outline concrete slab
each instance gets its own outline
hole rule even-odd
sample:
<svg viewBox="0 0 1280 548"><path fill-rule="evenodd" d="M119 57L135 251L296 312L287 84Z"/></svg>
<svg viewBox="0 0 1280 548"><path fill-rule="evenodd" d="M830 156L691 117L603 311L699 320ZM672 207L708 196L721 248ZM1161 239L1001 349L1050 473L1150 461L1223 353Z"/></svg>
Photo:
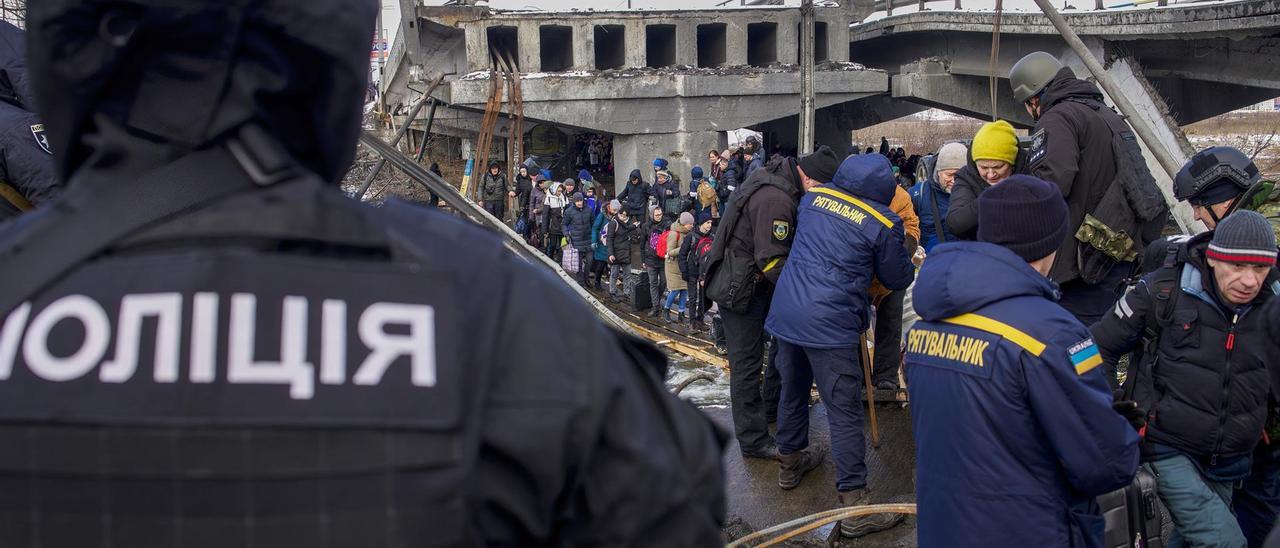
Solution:
<svg viewBox="0 0 1280 548"><path fill-rule="evenodd" d="M799 487L787 492L777 486L777 462L742 458L735 441L726 448L725 465L729 521L735 524L732 532L756 531L814 513L837 508L834 465L829 454L830 441L824 404L818 403L811 410L810 443L829 452L819 468L807 474ZM877 407L882 442L878 449L870 448L868 436L867 463L874 502L914 503L914 444L912 439L909 409L895 405ZM910 517L893 529L851 541L841 540L832 525L825 526L788 543L787 546L826 546L899 547L915 546L915 517ZM710 407L703 409L715 422L731 432L732 424L730 408Z"/></svg>

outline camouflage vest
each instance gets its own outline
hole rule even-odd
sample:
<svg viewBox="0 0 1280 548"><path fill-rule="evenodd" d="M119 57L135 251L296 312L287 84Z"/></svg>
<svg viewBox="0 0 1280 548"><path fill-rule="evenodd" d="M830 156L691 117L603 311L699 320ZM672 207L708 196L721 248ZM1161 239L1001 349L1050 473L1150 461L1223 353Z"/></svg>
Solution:
<svg viewBox="0 0 1280 548"><path fill-rule="evenodd" d="M1278 241L1280 241L1280 185L1275 181L1262 181L1250 188L1244 195L1238 208L1257 212L1265 216L1272 226Z"/></svg>

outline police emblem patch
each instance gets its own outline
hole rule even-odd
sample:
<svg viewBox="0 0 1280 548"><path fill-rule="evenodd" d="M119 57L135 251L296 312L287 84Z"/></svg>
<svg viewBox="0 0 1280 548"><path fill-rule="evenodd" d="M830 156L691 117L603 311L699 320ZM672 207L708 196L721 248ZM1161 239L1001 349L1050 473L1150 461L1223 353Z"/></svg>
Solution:
<svg viewBox="0 0 1280 548"><path fill-rule="evenodd" d="M30 126L31 131L38 145L47 153L52 154L48 139L45 133L45 129L43 124L35 124Z"/></svg>
<svg viewBox="0 0 1280 548"><path fill-rule="evenodd" d="M1034 164L1042 158L1047 151L1047 136L1044 129L1040 129L1031 136L1030 146L1029 163Z"/></svg>
<svg viewBox="0 0 1280 548"><path fill-rule="evenodd" d="M790 233L790 225L788 221L782 220L773 220L773 234L774 238L780 241L786 240Z"/></svg>

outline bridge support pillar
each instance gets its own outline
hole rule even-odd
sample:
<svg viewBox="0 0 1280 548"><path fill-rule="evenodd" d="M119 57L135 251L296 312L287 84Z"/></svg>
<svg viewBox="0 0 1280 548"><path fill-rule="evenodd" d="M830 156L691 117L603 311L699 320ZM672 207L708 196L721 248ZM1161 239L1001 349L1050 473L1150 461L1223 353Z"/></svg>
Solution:
<svg viewBox="0 0 1280 548"><path fill-rule="evenodd" d="M992 119L989 78L983 77L952 74L944 61L927 59L903 65L900 74L891 77L892 98L899 99L987 120ZM997 115L1019 127L1028 128L1034 127L1035 121L1013 97L1006 80L999 80L997 84Z"/></svg>
<svg viewBox="0 0 1280 548"><path fill-rule="evenodd" d="M1161 144L1181 163L1194 154L1194 149L1181 129L1170 115L1168 106L1143 74L1139 65L1132 58L1124 57L1113 61L1107 71L1129 100L1139 110L1138 114L1154 129ZM1191 207L1184 202L1179 202L1173 197L1171 177L1151 153L1147 145L1139 139L1147 165L1169 203L1176 222L1185 230L1192 233L1203 231L1203 225L1195 220ZM1073 57L1067 62L1078 76L1084 78L1090 76L1087 69Z"/></svg>
<svg viewBox="0 0 1280 548"><path fill-rule="evenodd" d="M690 171L695 164L702 167L707 175L711 172L707 160L707 152L712 149L723 150L727 145L727 137L724 132L712 131L698 131L656 134L614 135L615 194L622 190L632 169L639 169L647 182L653 183L653 160L658 157L667 158L671 172L680 178L682 190L687 192L690 179Z"/></svg>

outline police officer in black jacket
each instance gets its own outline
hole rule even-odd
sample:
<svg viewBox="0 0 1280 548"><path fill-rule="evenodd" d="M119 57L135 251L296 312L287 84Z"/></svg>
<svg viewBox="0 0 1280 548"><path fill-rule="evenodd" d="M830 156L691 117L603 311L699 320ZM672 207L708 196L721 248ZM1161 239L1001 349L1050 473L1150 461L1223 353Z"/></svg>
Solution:
<svg viewBox="0 0 1280 548"><path fill-rule="evenodd" d="M767 415L775 415L780 391L780 377L773 367L764 368L765 339L764 324L768 314L774 286L780 277L793 241L798 201L803 191L794 160L778 155L767 165L754 171L732 196L719 226L701 278L709 298L718 303L724 326L730 366L730 392L735 431L742 454L747 457L777 459L777 449L767 429ZM764 373L762 394L761 375L762 369Z"/></svg>
<svg viewBox="0 0 1280 548"><path fill-rule="evenodd" d="M1089 245L1078 240L1076 236L1088 213L1101 218L1098 210L1121 168L1142 172L1125 175L1150 180L1150 173L1140 159L1136 162L1125 162L1113 151L1113 132L1105 116L1117 116L1103 101L1103 94L1096 84L1076 78L1073 72L1049 53L1033 52L1016 63L1009 74L1014 95L1037 121L1032 134L1028 163L1029 173L1059 186L1069 209L1069 232L1058 253L1049 277L1061 286L1062 298L1058 303L1087 325L1097 322L1115 301L1123 282L1134 270L1133 260L1121 261L1094 281L1083 277L1078 251ZM1147 223L1143 230L1127 235L1137 242L1135 251L1142 252L1147 244L1158 238L1168 212L1158 220ZM1118 200L1123 201L1125 194L1120 192ZM1109 204L1118 207L1127 207L1122 204Z"/></svg>
<svg viewBox="0 0 1280 548"><path fill-rule="evenodd" d="M560 282L505 251L501 241L458 219L399 202L375 210L342 196L336 183L353 159L368 71L366 52L378 6L374 0L45 0L29 4L32 74L68 190L56 207L36 209L0 241L0 271L42 276L0 287L0 544L7 546L209 546L720 545L723 516L722 440L708 419L664 390L662 357L651 347L608 330Z"/></svg>
<svg viewBox="0 0 1280 548"><path fill-rule="evenodd" d="M0 220L15 216L26 210L52 200L58 194L61 185L54 168L52 152L44 126L36 114L27 74L25 46L25 33L10 23L0 21Z"/></svg>

